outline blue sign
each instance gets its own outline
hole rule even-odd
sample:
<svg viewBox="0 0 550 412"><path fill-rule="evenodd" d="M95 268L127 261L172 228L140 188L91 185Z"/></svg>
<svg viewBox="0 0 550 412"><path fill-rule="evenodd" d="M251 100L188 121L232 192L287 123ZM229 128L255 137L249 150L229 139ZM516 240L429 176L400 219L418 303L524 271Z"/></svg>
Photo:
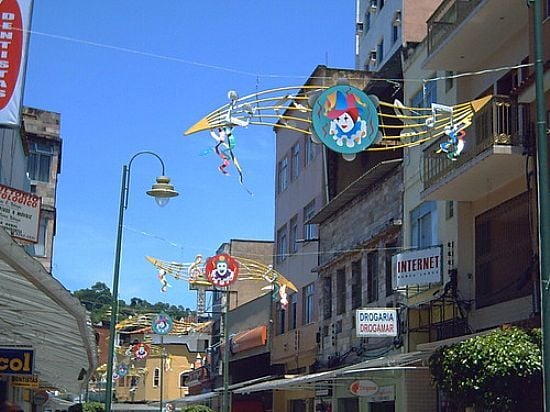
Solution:
<svg viewBox="0 0 550 412"><path fill-rule="evenodd" d="M172 330L173 326L173 322L171 318L167 313L161 313L154 316L152 322L152 329L155 334L162 335L166 335Z"/></svg>
<svg viewBox="0 0 550 412"><path fill-rule="evenodd" d="M34 349L24 349L0 348L0 375L4 374L11 375L33 375L34 367Z"/></svg>
<svg viewBox="0 0 550 412"><path fill-rule="evenodd" d="M379 133L379 128L377 108L373 102L364 92L357 88L349 85L337 85L322 92L313 105L312 114L313 131L322 143L330 149L343 154L355 154L368 148L375 140Z"/></svg>

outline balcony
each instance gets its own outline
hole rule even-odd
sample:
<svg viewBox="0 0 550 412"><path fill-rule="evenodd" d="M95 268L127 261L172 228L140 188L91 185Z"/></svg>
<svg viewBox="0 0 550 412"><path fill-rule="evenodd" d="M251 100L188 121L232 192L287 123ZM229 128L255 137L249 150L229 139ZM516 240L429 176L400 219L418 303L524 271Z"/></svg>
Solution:
<svg viewBox="0 0 550 412"><path fill-rule="evenodd" d="M523 155L523 150L517 130L517 105L509 98L505 96L494 96L490 102L486 105L474 116L472 125L466 131L464 152L455 160L451 160L443 153L435 153L441 143L447 140L446 136L440 137L424 149L422 159L424 189L421 195L424 200L444 200L473 201L501 187L525 174L525 159Z"/></svg>
<svg viewBox="0 0 550 412"><path fill-rule="evenodd" d="M528 9L525 3L520 1L506 2L499 0L444 0L428 20L428 34L427 38L428 48L428 57L423 65L427 69L433 69L464 71L478 69L480 64L502 47L508 47L512 43L511 39L517 39L518 31L528 25ZM528 47L526 35L524 47Z"/></svg>

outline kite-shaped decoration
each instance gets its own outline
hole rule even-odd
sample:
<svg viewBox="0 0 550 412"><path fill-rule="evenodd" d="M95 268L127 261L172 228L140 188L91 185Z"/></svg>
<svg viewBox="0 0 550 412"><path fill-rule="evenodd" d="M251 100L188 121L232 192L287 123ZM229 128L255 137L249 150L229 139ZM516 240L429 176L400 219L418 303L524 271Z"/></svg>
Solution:
<svg viewBox="0 0 550 412"><path fill-rule="evenodd" d="M239 270L239 266L236 260L232 258L229 254L223 253L209 258L207 261L205 268L208 279L214 286L223 287L227 287L237 280Z"/></svg>

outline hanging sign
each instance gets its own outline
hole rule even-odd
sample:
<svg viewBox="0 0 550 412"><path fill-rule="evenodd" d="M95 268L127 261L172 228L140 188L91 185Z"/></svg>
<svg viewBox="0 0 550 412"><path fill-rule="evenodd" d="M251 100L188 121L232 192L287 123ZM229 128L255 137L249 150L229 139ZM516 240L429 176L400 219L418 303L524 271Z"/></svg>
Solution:
<svg viewBox="0 0 550 412"><path fill-rule="evenodd" d="M38 243L38 236L40 220L41 198L31 193L26 192L6 186L0 184L0 226L5 228L13 237L34 243Z"/></svg>
<svg viewBox="0 0 550 412"><path fill-rule="evenodd" d="M440 283L442 278L442 261L441 257L442 251L440 246L408 251L392 256L392 263L394 283L394 289L401 287L413 285L427 285L431 283Z"/></svg>
<svg viewBox="0 0 550 412"><path fill-rule="evenodd" d="M229 286L237 279L239 268L238 262L228 254L222 253L209 258L207 261L205 268L208 279L214 286L223 287Z"/></svg>
<svg viewBox="0 0 550 412"><path fill-rule="evenodd" d="M397 313L396 309L391 309L382 308L378 309L360 309L356 310L356 337L378 337L397 336Z"/></svg>
<svg viewBox="0 0 550 412"><path fill-rule="evenodd" d="M0 97L0 125L19 126L25 68L32 10L32 0L2 0L0 4Z"/></svg>
<svg viewBox="0 0 550 412"><path fill-rule="evenodd" d="M155 334L162 335L166 335L172 330L173 326L173 322L171 318L167 313L161 313L154 316L152 322L152 329Z"/></svg>
<svg viewBox="0 0 550 412"><path fill-rule="evenodd" d="M149 355L150 349L148 345L144 343L141 343L134 345L132 349L135 357L135 358L140 359L144 359Z"/></svg>
<svg viewBox="0 0 550 412"><path fill-rule="evenodd" d="M338 85L329 88L322 92L313 105L312 112L313 131L323 144L332 150L347 155L355 154L368 148L378 136L379 129L377 108L373 102L364 92L357 88L349 85Z"/></svg>

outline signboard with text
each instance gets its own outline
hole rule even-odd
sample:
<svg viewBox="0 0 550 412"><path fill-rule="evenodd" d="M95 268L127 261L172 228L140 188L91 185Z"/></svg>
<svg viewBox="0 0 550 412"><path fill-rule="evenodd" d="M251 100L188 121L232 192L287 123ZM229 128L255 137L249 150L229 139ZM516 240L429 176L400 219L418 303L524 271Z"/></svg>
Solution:
<svg viewBox="0 0 550 412"><path fill-rule="evenodd" d="M360 309L356 310L356 337L380 337L397 336L398 327L397 320L397 309L379 308L375 308L371 309Z"/></svg>
<svg viewBox="0 0 550 412"><path fill-rule="evenodd" d="M409 251L392 256L393 280L393 288L397 289L401 287L423 285L427 285L431 283L440 283L442 280L442 248L439 246Z"/></svg>
<svg viewBox="0 0 550 412"><path fill-rule="evenodd" d="M41 198L31 193L29 193L0 184L0 226L6 229L13 237L34 243L38 242L40 220Z"/></svg>
<svg viewBox="0 0 550 412"><path fill-rule="evenodd" d="M0 375L25 375L32 376L34 371L34 350L31 348L26 349L6 348L2 347L0 350Z"/></svg>

